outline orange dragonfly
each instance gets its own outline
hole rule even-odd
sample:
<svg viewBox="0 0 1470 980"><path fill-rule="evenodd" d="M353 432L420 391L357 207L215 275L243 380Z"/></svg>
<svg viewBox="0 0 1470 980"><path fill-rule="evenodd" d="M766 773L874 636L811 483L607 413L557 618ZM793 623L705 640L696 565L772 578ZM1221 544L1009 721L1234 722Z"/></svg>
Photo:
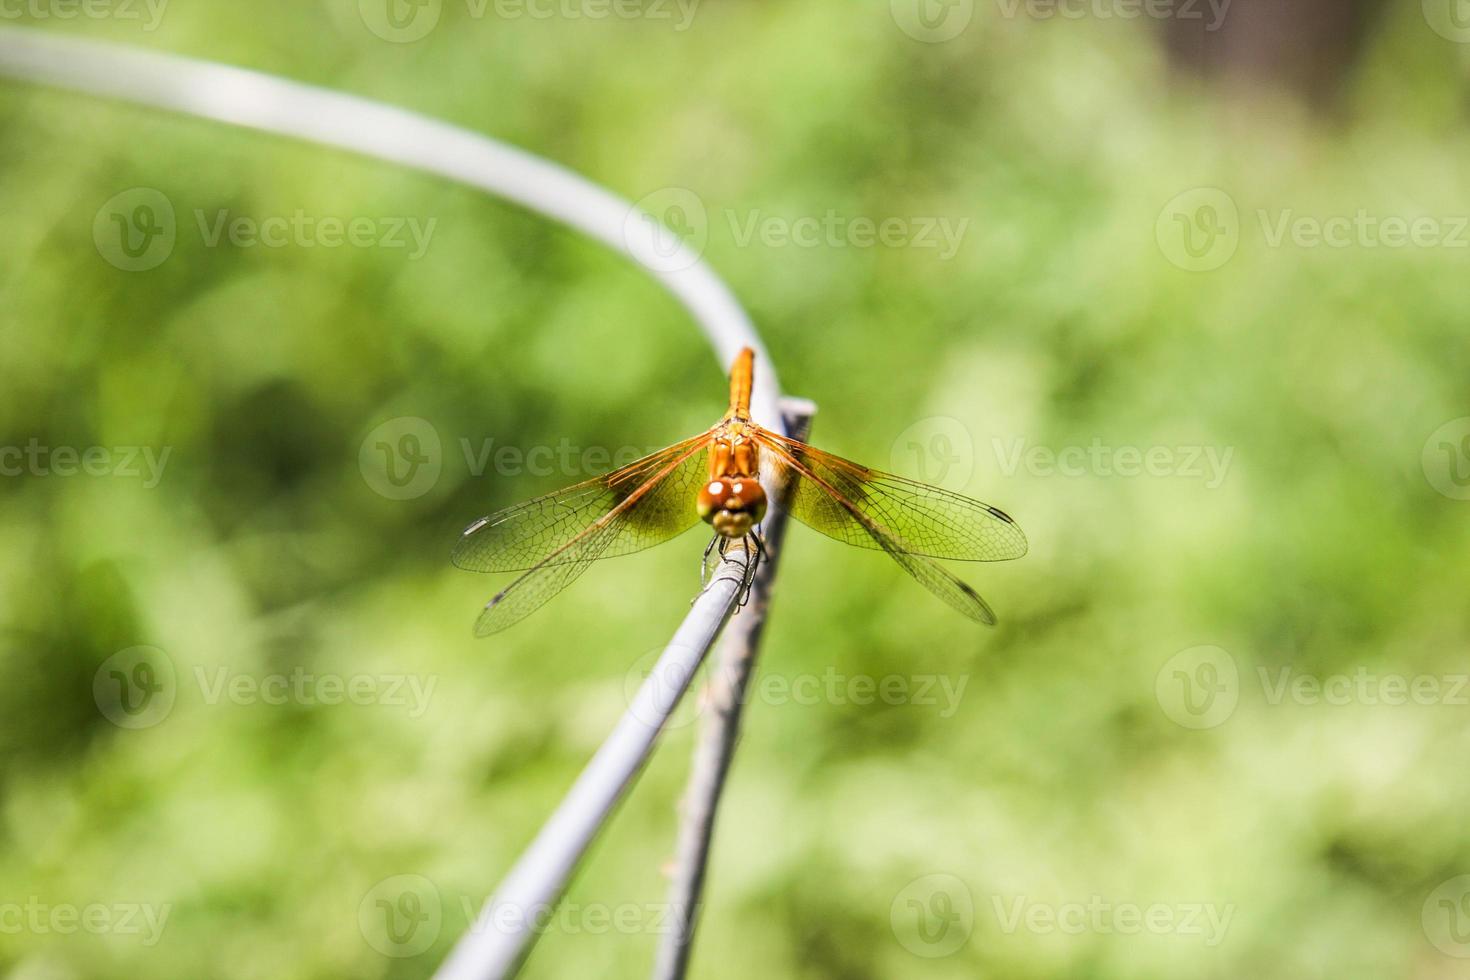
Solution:
<svg viewBox="0 0 1470 980"><path fill-rule="evenodd" d="M738 356L731 372L729 409L722 419L708 430L605 475L511 507L473 522L463 533L451 558L457 566L471 571L524 573L490 600L476 623L476 635L487 636L513 625L562 591L597 559L630 554L670 540L703 519L716 533L705 553L707 569L711 551L741 541L748 556L745 590L764 552L759 529L768 505L760 476L784 490L789 515L817 531L848 544L886 552L925 587L965 616L991 626L997 621L992 609L974 590L931 560L997 561L1018 558L1027 552L1026 538L1013 519L999 509L946 490L864 467L764 428L749 417L755 352L745 347Z"/></svg>

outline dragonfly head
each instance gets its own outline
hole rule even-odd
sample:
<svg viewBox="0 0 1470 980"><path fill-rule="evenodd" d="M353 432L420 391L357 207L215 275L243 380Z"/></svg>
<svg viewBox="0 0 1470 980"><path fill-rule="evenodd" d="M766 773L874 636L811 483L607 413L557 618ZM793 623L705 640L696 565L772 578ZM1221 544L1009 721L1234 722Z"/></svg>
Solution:
<svg viewBox="0 0 1470 980"><path fill-rule="evenodd" d="M743 538L764 517L767 505L765 491L755 478L716 478L701 487L697 503L697 511L702 519L713 526L717 533L729 538Z"/></svg>

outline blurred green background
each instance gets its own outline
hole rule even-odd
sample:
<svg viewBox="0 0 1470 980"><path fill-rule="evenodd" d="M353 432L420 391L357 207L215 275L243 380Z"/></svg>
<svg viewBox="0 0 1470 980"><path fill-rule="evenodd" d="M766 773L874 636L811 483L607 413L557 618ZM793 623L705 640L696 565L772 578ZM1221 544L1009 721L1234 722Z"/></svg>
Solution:
<svg viewBox="0 0 1470 980"><path fill-rule="evenodd" d="M1470 838L1465 834L1470 433L1465 336L1468 48L1447 3L1392 2L1365 13L1352 40L1302 78L1232 47L1204 73L1191 70L1195 42L1148 18L1050 17L1024 6L715 2L596 19L570 0L545 19L453 1L394 41L374 3L203 2L59 20L62 3L6 7L8 26L84 34L261 69L399 104L508 140L585 173L633 201L679 187L701 204L706 257L750 308L790 391L817 401L816 445L991 501L1015 515L1033 544L1021 562L958 568L1002 616L992 632L954 615L883 557L792 528L755 696L720 820L694 977L1450 977L1470 975ZM681 308L629 262L540 217L433 178L260 134L3 81L0 105L0 645L0 969L17 978L413 978L429 974L626 707L626 694L687 609L703 535L595 568L536 616L488 642L470 636L479 604L510 579L457 572L446 559L458 531L478 515L591 475L603 451L654 448L703 429L723 410L724 374ZM595 850L523 974L529 977L646 977L661 926L667 862L695 728L690 707ZM302 214L319 230L277 247L207 234L222 214L255 223ZM324 245L324 219L367 220L362 244ZM432 230L425 250L390 245L394 222ZM573 462L533 467L514 453L567 445ZM174 241L151 250L160 197L173 212ZM964 228L954 249L924 246L925 228ZM888 244L864 244L862 223L892 221Z"/></svg>

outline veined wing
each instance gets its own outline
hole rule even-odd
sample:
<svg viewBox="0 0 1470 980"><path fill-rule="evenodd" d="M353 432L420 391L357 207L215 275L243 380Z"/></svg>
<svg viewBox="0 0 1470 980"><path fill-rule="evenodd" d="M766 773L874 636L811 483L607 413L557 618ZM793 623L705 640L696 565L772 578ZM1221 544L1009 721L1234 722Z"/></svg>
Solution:
<svg viewBox="0 0 1470 980"><path fill-rule="evenodd" d="M771 469L776 482L783 484L786 503L790 515L805 524L839 540L884 551L922 585L953 608L970 618L987 625L995 625L997 619L992 609L974 589L929 559L871 515L857 502L848 498L844 486L835 485L796 456L783 442L762 440L765 456L763 464Z"/></svg>
<svg viewBox="0 0 1470 980"><path fill-rule="evenodd" d="M659 453L660 465L641 483L628 489L611 509L599 514L569 540L552 551L489 601L476 623L476 634L483 637L507 628L530 614L566 587L599 558L638 550L669 538L692 525L697 518L692 491L707 477L703 439L686 441L682 454Z"/></svg>
<svg viewBox="0 0 1470 980"><path fill-rule="evenodd" d="M511 507L473 522L464 532L452 554L452 562L460 568L482 572L520 571L530 569L552 555L562 562L573 560L571 551L561 550L600 518L609 513L675 461L691 458L700 464L702 457L689 451L703 446L707 436L703 434L676 444L615 471ZM606 543L598 558L625 555L661 543L681 533L698 522L693 497L706 474L700 465L684 465L666 473L633 515L626 516L621 534Z"/></svg>
<svg viewBox="0 0 1470 980"><path fill-rule="evenodd" d="M1028 549L1026 538L1013 519L997 508L943 489L868 468L760 428L756 434L768 458L793 460L812 476L807 491L797 488L802 508L792 507L791 514L814 529L847 544L887 551L895 541L909 554L950 560L983 561L1007 560L1022 557ZM888 533L888 542L875 537L864 522L856 519L859 514ZM821 487L829 487L835 493L819 492Z"/></svg>

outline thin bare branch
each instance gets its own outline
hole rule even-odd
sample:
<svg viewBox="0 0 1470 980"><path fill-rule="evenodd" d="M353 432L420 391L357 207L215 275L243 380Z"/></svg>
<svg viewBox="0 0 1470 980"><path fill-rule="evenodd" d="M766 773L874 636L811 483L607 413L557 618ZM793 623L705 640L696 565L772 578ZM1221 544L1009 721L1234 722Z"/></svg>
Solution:
<svg viewBox="0 0 1470 980"><path fill-rule="evenodd" d="M763 633L774 581L774 568L783 545L786 520L784 508L776 507L780 517L766 526L765 545L771 561L759 569L745 613L729 626L719 647L716 668L705 693L705 712L691 772L681 808L682 818L668 903L676 927L663 935L653 974L654 980L678 980L686 974L697 923L719 801L739 737L742 712ZM805 441L816 406L802 399L786 398L781 401L786 430L793 439ZM777 488L778 495L790 488Z"/></svg>

